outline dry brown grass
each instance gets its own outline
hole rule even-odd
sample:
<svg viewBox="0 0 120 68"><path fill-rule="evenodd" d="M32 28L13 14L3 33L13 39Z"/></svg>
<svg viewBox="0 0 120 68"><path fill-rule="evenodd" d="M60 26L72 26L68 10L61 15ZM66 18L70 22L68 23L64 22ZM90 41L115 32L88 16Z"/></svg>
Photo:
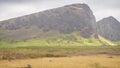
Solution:
<svg viewBox="0 0 120 68"><path fill-rule="evenodd" d="M120 56L116 56L102 55L92 55L90 56L81 56L67 57L51 58L44 58L32 59L18 60L14 60L10 61L4 60L0 61L0 68L24 68L28 66L26 65L29 65L33 68L120 68Z"/></svg>

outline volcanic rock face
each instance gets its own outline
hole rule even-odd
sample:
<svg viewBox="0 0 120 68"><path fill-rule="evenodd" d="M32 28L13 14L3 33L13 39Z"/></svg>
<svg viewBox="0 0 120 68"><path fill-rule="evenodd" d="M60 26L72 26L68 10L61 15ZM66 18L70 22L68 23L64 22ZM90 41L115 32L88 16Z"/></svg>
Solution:
<svg viewBox="0 0 120 68"><path fill-rule="evenodd" d="M73 5L69 5L62 7L58 8L49 10L42 12L36 13L29 15L24 16L12 19L0 22L0 30L3 30L9 33L5 36L8 37L13 38L15 37L22 38L23 36L27 38L32 37L39 37L44 35L45 33L54 32L54 34L58 32L59 33L63 33L68 34L74 32L79 32L81 36L86 37L90 37L90 35L95 34L96 34L96 23L95 18L91 10L88 6L89 5L83 4L71 4Z"/></svg>
<svg viewBox="0 0 120 68"><path fill-rule="evenodd" d="M111 16L106 18L105 18L97 22L98 32L98 34L112 41L119 41L120 39L120 22L115 19L115 18Z"/></svg>

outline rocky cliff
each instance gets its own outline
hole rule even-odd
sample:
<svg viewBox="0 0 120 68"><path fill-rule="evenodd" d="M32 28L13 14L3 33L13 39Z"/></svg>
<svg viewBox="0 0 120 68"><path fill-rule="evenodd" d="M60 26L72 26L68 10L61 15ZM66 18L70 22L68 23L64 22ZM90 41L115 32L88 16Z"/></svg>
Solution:
<svg viewBox="0 0 120 68"><path fill-rule="evenodd" d="M7 38L5 37L14 38L27 38L40 37L46 35L47 32L47 35L52 35L58 33L69 34L73 32L79 32L79 33L82 37L86 37L87 38L91 36L92 34L96 34L96 23L95 18L91 10L88 5L84 4L71 4L73 5L69 5L53 9L37 13L35 13L33 14L20 17L11 19L4 21L0 22L0 32L2 37L0 37L1 38Z"/></svg>

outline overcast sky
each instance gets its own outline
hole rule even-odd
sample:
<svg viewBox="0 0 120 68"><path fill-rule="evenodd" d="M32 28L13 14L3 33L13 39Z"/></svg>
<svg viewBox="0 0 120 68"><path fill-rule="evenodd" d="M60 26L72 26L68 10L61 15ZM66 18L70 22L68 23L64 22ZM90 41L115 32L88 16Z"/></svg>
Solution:
<svg viewBox="0 0 120 68"><path fill-rule="evenodd" d="M93 11L94 15L96 16L97 20L99 20L105 17L112 16L113 16L120 21L120 0L0 0L0 22L1 20L5 20L7 19L16 17L25 15L37 12L42 11L49 9L55 8L70 4L79 3L84 3L88 4Z"/></svg>

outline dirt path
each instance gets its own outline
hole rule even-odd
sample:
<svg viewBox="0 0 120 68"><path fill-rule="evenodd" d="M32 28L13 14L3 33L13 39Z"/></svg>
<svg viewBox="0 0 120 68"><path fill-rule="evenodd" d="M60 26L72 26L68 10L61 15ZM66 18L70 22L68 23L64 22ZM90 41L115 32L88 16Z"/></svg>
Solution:
<svg viewBox="0 0 120 68"><path fill-rule="evenodd" d="M69 57L53 58L43 58L33 59L17 60L8 61L6 60L1 60L0 63L0 68L27 68L25 67L31 68L29 67L34 68L120 68L120 56L116 56L100 55L94 56L96 55L92 56L81 56Z"/></svg>

